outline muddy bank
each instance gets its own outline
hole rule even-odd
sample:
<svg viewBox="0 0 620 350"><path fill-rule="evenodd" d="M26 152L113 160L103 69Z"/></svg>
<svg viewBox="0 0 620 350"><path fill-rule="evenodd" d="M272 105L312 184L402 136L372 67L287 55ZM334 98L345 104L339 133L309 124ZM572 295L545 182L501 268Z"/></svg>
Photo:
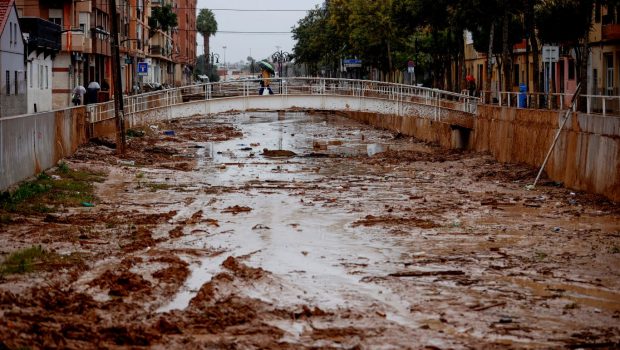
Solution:
<svg viewBox="0 0 620 350"><path fill-rule="evenodd" d="M13 261L18 251L40 245L31 260L18 260L31 267L27 272L3 272L0 282L0 347L17 348L255 348L278 349L331 348L500 348L615 347L620 340L620 273L620 210L617 204L600 197L569 190L546 178L536 191L526 191L537 170L523 165L499 165L488 154L446 150L399 135L378 130L329 114L283 113L250 113L195 118L146 128L130 139L128 153L119 158L110 147L90 143L66 162L68 168L82 174L93 190L87 206L62 196L45 197L43 212L36 196L29 199L28 210L3 206L0 213L1 262ZM65 181L63 173L50 173L49 181Z"/></svg>

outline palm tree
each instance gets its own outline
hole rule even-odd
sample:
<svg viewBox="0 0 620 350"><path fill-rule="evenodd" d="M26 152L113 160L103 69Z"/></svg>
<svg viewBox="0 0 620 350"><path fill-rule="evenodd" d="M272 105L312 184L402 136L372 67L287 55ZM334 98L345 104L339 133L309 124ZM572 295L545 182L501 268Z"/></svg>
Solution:
<svg viewBox="0 0 620 350"><path fill-rule="evenodd" d="M209 38L217 32L217 22L213 13L210 9L201 9L197 18L196 27L198 32L203 36L204 44L204 54L205 60L209 60ZM207 75L210 75L210 72L207 72Z"/></svg>

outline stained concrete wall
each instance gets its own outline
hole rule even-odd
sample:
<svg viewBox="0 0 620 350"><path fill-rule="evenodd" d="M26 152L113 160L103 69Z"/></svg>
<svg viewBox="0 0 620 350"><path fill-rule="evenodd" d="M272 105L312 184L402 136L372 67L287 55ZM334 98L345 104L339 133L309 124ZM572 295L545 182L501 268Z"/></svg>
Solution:
<svg viewBox="0 0 620 350"><path fill-rule="evenodd" d="M463 148L489 152L500 162L525 163L534 166L540 166L558 128L562 113L555 111L521 109L493 106L478 106L478 116L474 117L464 112L448 109L437 111L434 107L408 102L349 96L310 95L306 96L253 96L192 102L165 107L157 107L129 116L127 126L140 125L175 118L182 118L200 114L219 113L229 111L292 109L310 109L338 111L356 120L378 127L439 144L447 148ZM0 190L55 164L57 160L72 153L80 143L85 142L87 129L91 136L112 136L115 129L113 118L85 126L84 106L58 112L0 119ZM577 114L572 114L545 169L551 179L564 182L568 187L601 194L620 202L620 118Z"/></svg>
<svg viewBox="0 0 620 350"><path fill-rule="evenodd" d="M70 109L4 118L0 118L0 190L4 189L55 165L60 159L70 156L76 151L78 146L87 141L87 128L85 107L77 107Z"/></svg>
<svg viewBox="0 0 620 350"><path fill-rule="evenodd" d="M545 170L551 179L562 182L568 187L601 194L620 202L620 117L607 117L577 113L570 113L570 117L563 129ZM525 163L537 167L541 165L559 128L564 112L511 108L485 105L479 107L479 114L475 121L473 136L471 147L478 151L489 151L499 162Z"/></svg>
<svg viewBox="0 0 620 350"><path fill-rule="evenodd" d="M451 122L450 118L437 121L430 118L389 115L365 112L341 112L351 118L373 126L402 133L425 141L437 143L446 148L464 148L491 153L499 162L523 163L536 167L540 167L559 128L564 112L478 105L478 116L473 119L472 130ZM570 188L601 194L615 201L620 201L620 118L572 113L563 129L545 170L550 179L561 182Z"/></svg>

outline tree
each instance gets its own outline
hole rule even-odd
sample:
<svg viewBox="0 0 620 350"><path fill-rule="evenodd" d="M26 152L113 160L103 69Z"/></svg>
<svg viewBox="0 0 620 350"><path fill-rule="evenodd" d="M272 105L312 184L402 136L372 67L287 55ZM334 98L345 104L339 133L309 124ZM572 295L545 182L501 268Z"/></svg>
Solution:
<svg viewBox="0 0 620 350"><path fill-rule="evenodd" d="M296 41L293 51L293 55L296 62L306 64L310 73L315 74L318 72L319 64L324 63L328 54L326 48L330 41L326 40L328 36L326 27L330 24L327 21L327 13L325 8L318 8L310 10L306 16L298 21L297 25L292 29L293 37Z"/></svg>
<svg viewBox="0 0 620 350"><path fill-rule="evenodd" d="M150 35L153 36L157 30L161 30L165 32L172 28L177 27L178 23L177 15L173 12L171 3L160 7L154 7L149 18Z"/></svg>
<svg viewBox="0 0 620 350"><path fill-rule="evenodd" d="M210 36L214 35L217 32L218 26L217 22L213 13L210 9L201 9L197 18L196 25L197 31L203 36L204 50L204 56L208 57L210 49L209 42Z"/></svg>
<svg viewBox="0 0 620 350"><path fill-rule="evenodd" d="M589 35L592 25L592 13L596 1L588 0L544 0L535 7L535 20L541 41L547 44L560 44L571 48L575 51L577 74L577 82L582 84L583 91L587 91L587 64L589 48ZM570 23L570 25L559 25L559 23Z"/></svg>

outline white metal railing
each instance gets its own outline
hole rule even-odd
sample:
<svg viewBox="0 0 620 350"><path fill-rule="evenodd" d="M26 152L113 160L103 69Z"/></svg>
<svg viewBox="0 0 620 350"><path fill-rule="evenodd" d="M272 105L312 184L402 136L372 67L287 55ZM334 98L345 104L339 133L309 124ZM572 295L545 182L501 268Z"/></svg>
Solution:
<svg viewBox="0 0 620 350"><path fill-rule="evenodd" d="M506 92L507 91L499 92L481 91L481 103L502 106L524 108L557 109L557 110L569 108L572 100L573 94L567 93L536 93ZM592 95L580 95L573 107L573 111L584 111L588 114L599 114L605 116L620 116L620 96Z"/></svg>
<svg viewBox="0 0 620 350"><path fill-rule="evenodd" d="M448 109L461 111L476 115L479 98L463 94L416 86L375 81L348 79L296 77L292 78L272 79L270 86L276 95L338 95L355 96L361 98L380 98L400 102L410 102L428 105L434 107L435 119L440 118L440 109ZM261 79L249 79L192 85L124 97L124 106L125 118L130 118L132 114L153 109L158 109L195 100L208 100L221 98L242 97L254 96L258 94ZM114 118L114 105L112 100L108 102L88 105L87 110L90 122L92 123Z"/></svg>

